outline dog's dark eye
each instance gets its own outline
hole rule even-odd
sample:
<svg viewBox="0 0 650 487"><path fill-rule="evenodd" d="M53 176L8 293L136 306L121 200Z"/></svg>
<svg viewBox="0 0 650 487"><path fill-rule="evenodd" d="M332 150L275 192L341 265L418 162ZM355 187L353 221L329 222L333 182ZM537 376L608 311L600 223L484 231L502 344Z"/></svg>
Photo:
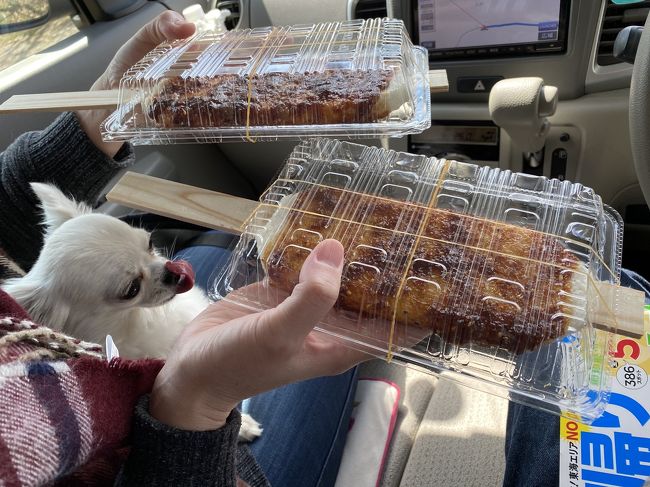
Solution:
<svg viewBox="0 0 650 487"><path fill-rule="evenodd" d="M141 285L141 281L139 278L132 281L129 286L125 292L120 298L124 300L129 300L135 298L138 294L140 290Z"/></svg>

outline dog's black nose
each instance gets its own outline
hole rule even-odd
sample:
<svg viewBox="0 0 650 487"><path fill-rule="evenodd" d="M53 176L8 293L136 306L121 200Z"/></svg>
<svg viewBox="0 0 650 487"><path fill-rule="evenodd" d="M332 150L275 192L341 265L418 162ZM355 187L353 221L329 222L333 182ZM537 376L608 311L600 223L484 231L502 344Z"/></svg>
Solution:
<svg viewBox="0 0 650 487"><path fill-rule="evenodd" d="M163 284L168 285L174 285L178 284L179 281L181 276L172 272L171 272L166 268L164 268L163 271L161 279Z"/></svg>

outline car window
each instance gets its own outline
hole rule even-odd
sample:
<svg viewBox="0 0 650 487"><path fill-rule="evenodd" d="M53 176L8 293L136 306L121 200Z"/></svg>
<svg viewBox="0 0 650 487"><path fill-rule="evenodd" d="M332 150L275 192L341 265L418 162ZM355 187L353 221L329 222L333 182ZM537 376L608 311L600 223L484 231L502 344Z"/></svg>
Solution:
<svg viewBox="0 0 650 487"><path fill-rule="evenodd" d="M56 44L79 31L72 17L76 11L70 0L0 0L0 53L0 71L13 65Z"/></svg>

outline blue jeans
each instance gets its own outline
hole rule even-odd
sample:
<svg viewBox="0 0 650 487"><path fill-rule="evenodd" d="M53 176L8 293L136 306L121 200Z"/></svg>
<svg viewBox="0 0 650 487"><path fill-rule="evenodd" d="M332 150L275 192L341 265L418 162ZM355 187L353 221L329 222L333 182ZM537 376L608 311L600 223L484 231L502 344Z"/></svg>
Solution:
<svg viewBox="0 0 650 487"><path fill-rule="evenodd" d="M264 433L249 446L272 486L334 486L346 439L357 381L357 368L340 375L316 379L289 385L260 395L244 401L242 410L261 422Z"/></svg>
<svg viewBox="0 0 650 487"><path fill-rule="evenodd" d="M503 486L508 487L546 487L559 485L559 417L536 409L511 402L508 410L505 452L506 466ZM650 283L640 275L624 269L621 276L621 285L645 292L646 296L646 304L650 303Z"/></svg>
<svg viewBox="0 0 650 487"><path fill-rule="evenodd" d="M249 444L252 453L273 486L289 487L334 486L347 433L357 382L357 368L340 375L309 380L285 386L246 400L241 408L262 424L264 430L262 436ZM230 255L229 250L210 246L198 246L180 250L174 258L184 259L191 263L196 275L196 284L204 289L214 281L218 269L226 264Z"/></svg>

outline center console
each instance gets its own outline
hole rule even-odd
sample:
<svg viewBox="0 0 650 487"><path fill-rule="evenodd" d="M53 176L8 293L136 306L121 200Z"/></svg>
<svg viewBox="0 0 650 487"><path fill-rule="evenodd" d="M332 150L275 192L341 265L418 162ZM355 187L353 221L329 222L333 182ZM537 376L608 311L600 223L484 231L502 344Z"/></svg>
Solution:
<svg viewBox="0 0 650 487"><path fill-rule="evenodd" d="M430 129L420 134L410 136L408 152L430 155L467 162L473 161L480 164L498 166L500 158L500 129L490 121L444 120L434 120Z"/></svg>

